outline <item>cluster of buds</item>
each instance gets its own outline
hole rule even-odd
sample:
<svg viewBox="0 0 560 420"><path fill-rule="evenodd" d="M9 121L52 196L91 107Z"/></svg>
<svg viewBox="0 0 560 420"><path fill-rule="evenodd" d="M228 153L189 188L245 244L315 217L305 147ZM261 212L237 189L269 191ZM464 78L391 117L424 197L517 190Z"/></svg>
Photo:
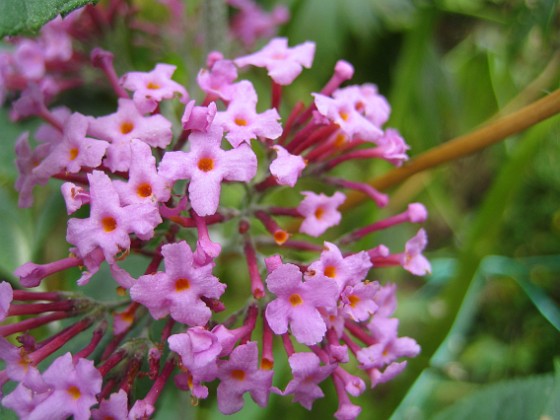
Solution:
<svg viewBox="0 0 560 420"><path fill-rule="evenodd" d="M362 409L349 399L395 377L420 350L414 339L398 336L395 286L370 279L374 269L398 265L416 275L425 275L431 268L422 254L427 238L422 229L396 254L380 243L357 252L353 245L370 234L403 223L422 223L428 214L422 204L412 203L404 212L345 233L330 242L320 237L341 222L341 209L348 191L360 191L382 208L389 198L365 182L345 178L344 166L363 159L381 159L399 166L406 158L407 145L396 130L382 128L391 113L389 105L372 84L341 86L353 76L350 63L338 61L333 75L321 91L310 95L308 104L298 103L281 118L282 93L313 60L316 45L309 42L290 48L285 38L274 38L258 52L231 60L214 51L196 79L204 99L198 102L173 78L175 66L159 63L150 72L130 72L118 77L109 52L97 48L91 52L91 63L103 72L118 98L117 111L107 116L87 116L63 107L49 109L41 90L30 90L16 105L20 115L37 115L46 122L33 135L39 145L32 149L27 132L16 141L20 206L31 206L33 187L53 178L64 181L60 188L69 214L89 215L68 219L66 239L71 246L69 257L45 264L25 263L14 272L23 287L36 287L53 274L79 266L78 286L97 281L99 268L107 263L116 288L115 300L109 304L63 292L14 290L8 283L0 283L0 318L11 321L0 328L3 337L17 334L18 345L1 338L0 357L6 363L0 381L18 384L0 400L22 418L39 419L48 411L51 418L146 418L152 414L164 385L172 376L177 387L192 394L193 400L206 399L215 388L218 407L224 415L242 410L245 392L260 406L267 406L271 394L289 396L308 410L323 393L320 385L330 378L340 402L335 418L355 419ZM250 80L239 80L238 72L252 66L266 69L271 80L271 107L266 110ZM92 339L84 348L61 355L40 371L39 363L91 327ZM284 385L274 374L274 343L283 347L293 378ZM28 331L65 318L68 326L44 341L36 341ZM124 267L130 254L146 256L145 273L136 279ZM248 274L218 277L233 256L244 260ZM133 392L137 379L151 379L151 389L143 396ZM221 300L229 293L246 297L227 305ZM156 340L150 339L149 330L158 324L161 332ZM225 203L228 188L237 197L233 206ZM278 198L288 203L297 195L294 206L278 206ZM173 120L172 109L181 109L180 122Z"/></svg>

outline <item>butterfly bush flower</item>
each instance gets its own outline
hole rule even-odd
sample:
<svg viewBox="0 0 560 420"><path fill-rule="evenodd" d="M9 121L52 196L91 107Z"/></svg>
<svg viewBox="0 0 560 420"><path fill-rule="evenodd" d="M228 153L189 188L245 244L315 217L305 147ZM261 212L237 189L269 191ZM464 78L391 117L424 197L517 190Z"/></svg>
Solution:
<svg viewBox="0 0 560 420"><path fill-rule="evenodd" d="M396 129L383 127L390 115L390 105L373 84L352 85L353 65L340 59L322 90L304 94L292 108L291 85L301 72L312 67L316 44L309 42L289 47L287 38L273 38L261 50L236 57L214 51L208 54L205 67L189 78L197 83L188 93L174 65L159 62L152 71L117 73L111 52L96 48L88 55L80 41L90 35L89 42L124 16L143 28L141 17L121 1L106 9L102 5L46 25L37 39L14 39L14 51L0 53L0 99L11 101L13 118L37 118L43 122L34 133L26 133L16 141L19 205L32 206L34 187L54 180L66 205L68 254L57 261L25 262L13 272L23 288L42 286L41 291L13 288L6 282L0 283L0 335L0 353L6 369L0 373L0 385L11 382L0 402L22 418L131 419L157 415L160 393L170 385L191 396L193 403L216 394L218 410L227 415L242 410L246 393L261 407L267 406L271 392L288 398L310 411L325 387L334 385L338 405L336 419L355 419L362 410L353 399L397 376L420 350L414 339L397 335L396 286L383 279L383 268L399 266L417 276L431 272L429 262L423 255L428 240L423 228L396 252L370 238L370 234L405 223L423 224L428 214L419 202L383 220L349 223L345 200L350 192L359 193L379 207L387 204L390 198L347 170L348 165L365 165L382 159L398 166L407 159L408 146ZM64 106L50 106L60 92L89 82L92 73L101 76L99 86L113 93L117 111L87 116ZM232 0L228 3L237 11L231 29L247 46L285 19L282 9L266 13L251 0ZM78 287L102 277L111 277L115 291L104 286L102 300L57 289L53 276L75 276ZM271 81L271 94L263 95L245 77L251 66L266 68ZM278 376L276 366L288 361L290 377ZM171 11L184 10L177 2L165 1ZM270 109L261 101L270 96Z"/></svg>

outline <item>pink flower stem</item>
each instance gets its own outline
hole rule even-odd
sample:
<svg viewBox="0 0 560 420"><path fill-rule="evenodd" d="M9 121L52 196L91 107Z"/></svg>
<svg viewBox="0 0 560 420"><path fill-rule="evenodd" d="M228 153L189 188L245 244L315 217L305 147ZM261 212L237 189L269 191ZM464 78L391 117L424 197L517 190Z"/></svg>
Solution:
<svg viewBox="0 0 560 420"><path fill-rule="evenodd" d="M249 306L247 316L244 322L243 326L239 327L231 332L235 331L235 335L239 337L241 344L243 344L251 340L251 336L256 324L256 322L258 315L258 308L254 305Z"/></svg>
<svg viewBox="0 0 560 420"><path fill-rule="evenodd" d="M293 344L291 341L290 336L287 332L281 335L281 336L284 348L289 358L292 354L296 353L293 346Z"/></svg>
<svg viewBox="0 0 560 420"><path fill-rule="evenodd" d="M144 399L144 401L153 406L154 406L166 383L175 367L175 362L173 358L167 360L160 374L154 382L150 390Z"/></svg>
<svg viewBox="0 0 560 420"><path fill-rule="evenodd" d="M107 346L101 357L101 360L105 360L111 355L121 342L128 333L134 324L135 323L131 323L124 331L119 334L115 335L111 341ZM134 315L140 304L136 302L132 302L126 310L125 312L130 316L134 316Z"/></svg>
<svg viewBox="0 0 560 420"><path fill-rule="evenodd" d="M366 183L356 182L352 181L348 181L343 179L331 177L325 177L324 180L329 184L358 191L366 195L374 201L379 207L385 207L388 203L388 196L378 191L370 185Z"/></svg>
<svg viewBox="0 0 560 420"><path fill-rule="evenodd" d="M127 352L123 349L112 354L102 365L97 368L99 372L100 372L102 376L106 376L111 369L112 369L119 363L127 356Z"/></svg>
<svg viewBox="0 0 560 420"><path fill-rule="evenodd" d="M361 348L361 347L353 341L351 339L346 333L343 333L341 337L343 341L348 347L355 356L359 350L360 352Z"/></svg>
<svg viewBox="0 0 560 420"><path fill-rule="evenodd" d="M57 301L63 298L63 296L57 292L35 292L24 290L13 290L13 300L26 301L35 300Z"/></svg>
<svg viewBox="0 0 560 420"><path fill-rule="evenodd" d="M0 327L0 336L5 337L12 334L17 332L21 332L32 329L37 328L41 326L49 323L55 321L75 316L76 315L71 313L65 312L56 312L45 316L29 319L12 324Z"/></svg>
<svg viewBox="0 0 560 420"><path fill-rule="evenodd" d="M347 153L337 157L325 163L323 167L324 172L332 169L338 165L349 160L360 159L383 158L383 151L379 148L374 148L372 149L365 149L359 150L352 152Z"/></svg>
<svg viewBox="0 0 560 420"><path fill-rule="evenodd" d="M353 323L349 322L345 322L345 327L353 336L357 338L361 341L368 346L375 344L375 343L374 339L370 336L361 328L357 325Z"/></svg>
<svg viewBox="0 0 560 420"><path fill-rule="evenodd" d="M112 378L107 380L101 391L97 396L97 401L101 401L107 398L111 393L117 383L117 379L116 378Z"/></svg>
<svg viewBox="0 0 560 420"><path fill-rule="evenodd" d="M35 366L36 365L57 350L66 344L69 340L88 328L94 323L94 317L89 316L84 318L83 318L65 330L60 333L53 339L52 339L37 350L29 354L29 358Z"/></svg>
<svg viewBox="0 0 560 420"><path fill-rule="evenodd" d="M262 317L263 321L263 336L262 338L263 342L262 347L262 351L261 368L267 370L271 370L274 366L273 343L273 333L264 315L264 313Z"/></svg>
<svg viewBox="0 0 560 420"><path fill-rule="evenodd" d="M170 317L166 324L165 325L162 331L161 343L166 343L168 339L172 332L172 329L175 324L175 320Z"/></svg>
<svg viewBox="0 0 560 420"><path fill-rule="evenodd" d="M248 236L246 236L244 246L244 251L248 267L249 275L251 283L251 291L254 298L257 299L263 298L265 294L264 289L264 285L261 278L257 264L256 253L252 245Z"/></svg>
<svg viewBox="0 0 560 420"><path fill-rule="evenodd" d="M279 140L278 139L278 144L283 145L285 144L287 137L295 123L296 118L297 118L304 108L306 106L301 102L297 102L294 106L292 110L285 123L283 132Z"/></svg>
<svg viewBox="0 0 560 420"><path fill-rule="evenodd" d="M282 86L276 82L272 81L271 96L272 96L271 100L271 104L272 108L279 109L281 101L282 90Z"/></svg>
<svg viewBox="0 0 560 420"><path fill-rule="evenodd" d="M71 300L65 300L67 301L62 301L50 303L17 304L11 304L7 316L14 316L23 315L38 314L46 312L59 311L72 311L75 307L75 302Z"/></svg>
<svg viewBox="0 0 560 420"><path fill-rule="evenodd" d="M277 180L276 179L272 174L265 179L254 186L255 190L258 192L262 192L271 187L277 186L278 184Z"/></svg>
<svg viewBox="0 0 560 420"><path fill-rule="evenodd" d="M115 70L113 63L113 54L107 51L105 51L99 48L95 48L91 53L91 57L92 65L97 68L101 69L106 76L114 91L119 98L124 98L128 100L129 96L123 87L119 83L118 77Z"/></svg>
<svg viewBox="0 0 560 420"><path fill-rule="evenodd" d="M291 208L275 207L271 207L267 209L267 212L272 215L281 216L286 216L297 217L301 218L302 216L297 209L298 208Z"/></svg>
<svg viewBox="0 0 560 420"><path fill-rule="evenodd" d="M328 138L339 130L339 126L334 123L317 129L314 133L309 136L293 149L293 154L300 154L307 149L312 146L318 143L325 142Z"/></svg>
<svg viewBox="0 0 560 420"><path fill-rule="evenodd" d="M395 225L405 223L410 221L409 214L408 210L404 212L387 218L374 223L365 227L359 229L355 231L351 232L340 239L339 244L347 244L357 240L370 233L381 230L386 229Z"/></svg>
<svg viewBox="0 0 560 420"><path fill-rule="evenodd" d="M64 128L63 126L54 116L45 106L41 106L41 109L38 116L46 122L51 125L56 129L61 132L63 132Z"/></svg>
<svg viewBox="0 0 560 420"><path fill-rule="evenodd" d="M79 351L73 356L75 360L82 358L86 358L90 356L93 351L97 348L97 346L103 337L107 329L107 321L103 320L100 325L93 331L92 338L89 344Z"/></svg>
<svg viewBox="0 0 560 420"><path fill-rule="evenodd" d="M84 185L88 185L89 183L86 176L78 174L63 173L60 173L53 175L52 178L75 183Z"/></svg>
<svg viewBox="0 0 560 420"><path fill-rule="evenodd" d="M297 132L292 139L286 146L286 150L292 153L295 147L296 147L302 142L306 140L316 129L322 125L312 122L311 122Z"/></svg>
<svg viewBox="0 0 560 420"><path fill-rule="evenodd" d="M329 363L329 359L328 355L323 349L316 345L312 345L308 347L319 357L319 359L326 365L330 364Z"/></svg>
<svg viewBox="0 0 560 420"><path fill-rule="evenodd" d="M279 245L281 245L285 243L289 236L289 235L285 230L281 229L277 223L271 218L269 214L262 210L257 210L255 213L255 217L261 222L268 232L272 234L275 242Z"/></svg>

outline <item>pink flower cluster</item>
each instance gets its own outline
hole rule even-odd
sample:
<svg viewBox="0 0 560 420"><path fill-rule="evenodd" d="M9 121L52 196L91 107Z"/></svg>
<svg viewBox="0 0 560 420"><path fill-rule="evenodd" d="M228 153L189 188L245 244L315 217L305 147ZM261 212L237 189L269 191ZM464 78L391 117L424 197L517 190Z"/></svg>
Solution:
<svg viewBox="0 0 560 420"><path fill-rule="evenodd" d="M412 338L398 337L395 286L374 280L379 267L400 266L418 276L428 273L431 267L422 254L427 238L422 228L397 254L367 238L373 233L402 223L423 223L427 215L422 204L412 204L403 212L325 241L324 233L339 225L345 215L341 208L349 190L363 193L379 206L387 205L388 197L361 180L345 179L344 164L378 158L399 166L406 158L407 145L396 130L383 128L391 109L373 84L341 86L352 77L352 66L341 60L323 89L281 116L282 94L305 68L311 68L316 47L311 41L291 48L285 38L275 38L258 52L231 60L214 51L196 78L203 100L173 79L174 65L158 64L149 72L129 72L117 78L109 52L95 49L91 61L103 71L119 100L113 113L101 116L83 115L62 107L49 109L44 95L35 95L33 102L15 102L19 115L37 115L47 122L35 132L36 147L32 149L27 132L16 143L19 178L16 184L22 207L33 204L33 187L54 178L62 180L61 190L69 217L66 236L71 256L48 264L25 263L14 272L24 287L35 287L52 274L80 266L79 286L94 281L101 266L107 263L121 298L116 305L59 293L16 290L0 282L0 316L14 319L0 328L3 337L18 333L19 346L0 340L0 357L6 364L0 382L13 381L18 385L0 400L22 418L36 419L48 411L51 418L143 418L152 414L163 386L174 375L175 385L198 399L208 398L214 382L219 410L227 415L242 409L246 392L259 406L266 406L271 394L288 396L308 410L323 395L322 384L330 379L339 398L336 419L355 419L362 410L349 399L395 377L421 349ZM239 72L248 67L265 68L272 82L270 109L265 107L251 81L239 78ZM91 342L73 354L65 353L40 372L39 363L89 327L93 328ZM54 321L75 316L78 320L48 339L38 342L26 332ZM274 345L282 344L293 376L286 384L274 375ZM144 274L135 278L123 268L129 253L147 256ZM244 259L248 270L231 278L217 275L234 255ZM219 323L214 315L227 309L222 299L229 294L244 295L244 301L227 305L232 316ZM244 186L236 206L224 205L226 192L234 184ZM138 378L148 376L153 385L146 395L136 395L132 386ZM181 109L180 128L164 110ZM145 332L162 319L158 337ZM356 251L356 241L372 244Z"/></svg>

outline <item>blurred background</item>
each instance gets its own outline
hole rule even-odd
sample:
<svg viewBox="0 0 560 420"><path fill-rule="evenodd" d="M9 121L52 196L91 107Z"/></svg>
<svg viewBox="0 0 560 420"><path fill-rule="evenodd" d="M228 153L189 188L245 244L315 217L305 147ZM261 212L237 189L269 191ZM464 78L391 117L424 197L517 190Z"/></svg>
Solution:
<svg viewBox="0 0 560 420"><path fill-rule="evenodd" d="M356 401L363 406L362 419L375 419L481 418L528 419L551 413L560 414L558 399L560 392L560 178L560 119L556 116L479 153L413 176L390 191L390 205L381 211L368 203L352 210L340 229L402 211L411 202L423 202L431 214L425 228L430 239L426 255L434 266L432 275L422 279L393 269L376 272L380 281L398 283L401 334L415 338L424 350L397 379L367 392ZM289 9L292 18L278 30L293 45L309 40L316 41L317 49L313 69L306 71L284 94L283 117L295 102L320 89L329 78L337 60L344 59L355 65L354 83L375 83L393 107L389 126L398 128L410 146L411 157L518 109L557 89L560 81L560 17L558 0L294 0L259 2L266 11L281 3ZM32 128L34 123L13 126L4 107L0 115L0 274L11 279L14 268L26 261L49 261L66 256L64 205L53 183L39 191L34 209L19 210L13 185L16 175L12 146L23 127ZM201 3L188 1L186 6L187 26L181 42L142 37L142 28L128 28L124 22L101 45L115 53L118 71L151 69L155 62L162 61L179 65L177 79L194 86L196 71L204 62L204 52L190 49L205 24L195 20ZM203 401L193 410L187 396L169 389L163 397L157 418L221 418L213 400ZM274 395L267 410L248 402L245 409L232 418L306 418L311 414L301 407ZM113 106L105 92L85 89L61 99L78 111L99 114ZM157 25L170 19L167 10L154 0L139 0L134 2L147 21ZM403 226L375 235L375 242L398 248L416 231L415 227ZM330 417L338 405L331 384L323 388L328 397L315 403L312 415ZM352 168L361 179L373 179L391 168L377 163ZM226 46L231 58L248 50L234 43ZM264 92L268 85L256 75L254 81ZM60 278L65 286L73 284L71 278ZM279 377L290 375L287 365Z"/></svg>

